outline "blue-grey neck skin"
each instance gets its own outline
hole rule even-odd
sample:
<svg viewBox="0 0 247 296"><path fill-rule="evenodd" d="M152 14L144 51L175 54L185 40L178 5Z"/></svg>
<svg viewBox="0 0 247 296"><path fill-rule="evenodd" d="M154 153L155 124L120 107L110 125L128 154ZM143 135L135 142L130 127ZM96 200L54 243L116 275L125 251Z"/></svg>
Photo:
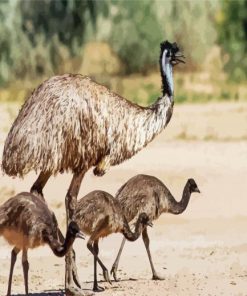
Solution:
<svg viewBox="0 0 247 296"><path fill-rule="evenodd" d="M163 96L168 95L168 96L172 102L173 100L174 89L173 82L173 77L172 66L170 62L170 58L167 57L167 50L164 50L162 54L160 63L162 80L162 84Z"/></svg>

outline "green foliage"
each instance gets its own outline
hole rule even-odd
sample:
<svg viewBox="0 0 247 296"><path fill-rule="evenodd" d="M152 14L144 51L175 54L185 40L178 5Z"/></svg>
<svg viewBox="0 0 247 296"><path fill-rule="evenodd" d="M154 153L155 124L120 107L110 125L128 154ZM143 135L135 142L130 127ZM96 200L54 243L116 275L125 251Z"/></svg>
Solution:
<svg viewBox="0 0 247 296"><path fill-rule="evenodd" d="M82 45L87 24L90 19L93 21L93 25L95 26L96 18L96 6L94 1L86 0L82 1L78 0L65 0L59 1L47 0L49 1L39 0L34 1L28 0L20 2L20 12L22 16L22 27L34 46L37 44L35 36L40 35L44 36L44 41L47 42L56 36L57 36L59 42L65 45L73 52L75 49L76 45Z"/></svg>
<svg viewBox="0 0 247 296"><path fill-rule="evenodd" d="M159 46L160 42L166 39L177 42L186 54L187 62L187 67L199 67L205 56L215 42L217 37L217 33L212 18L218 6L218 0L196 1L179 0L167 1L153 0L155 1L145 0L140 1L134 0L132 1L108 1L109 7L109 14L106 20L101 20L99 26L97 36L109 42L125 64L125 73L141 72L146 73L148 69L157 65L157 58L159 54ZM104 29L107 22L111 24L107 35Z"/></svg>
<svg viewBox="0 0 247 296"><path fill-rule="evenodd" d="M21 79L30 78L35 79L41 76L48 76L58 72L59 67L64 60L80 52L80 46L84 43L87 28L95 26L97 5L95 1L86 0L82 1L76 0L64 0L60 1L46 0L38 0L34 1L28 0L10 0L0 2L0 54L0 85L20 77Z"/></svg>
<svg viewBox="0 0 247 296"><path fill-rule="evenodd" d="M217 18L219 33L219 42L223 47L228 54L229 54L228 61L226 64L226 68L227 70L235 80L239 81L247 78L247 0L224 1L222 0L221 4L223 9L219 13Z"/></svg>
<svg viewBox="0 0 247 296"><path fill-rule="evenodd" d="M204 61L217 39L229 56L226 68L237 80L246 78L247 62L246 48L247 44L247 0L197 0L135 0L129 1L115 0L0 0L0 86L18 80L37 81L58 73L76 71L81 67L83 45L89 41L107 41L115 51L122 61L122 72L127 74L137 72L145 74L158 65L159 46L160 42L166 39L177 42L186 56L186 65L180 69L197 69ZM182 93L180 100L184 100ZM150 89L151 94L156 92Z"/></svg>
<svg viewBox="0 0 247 296"><path fill-rule="evenodd" d="M115 50L126 66L126 73L141 72L139 71L146 72L149 66L157 64L157 57L159 53L159 44L162 39L162 29L157 19L156 12L156 7L152 1L146 0L141 1L121 1L112 3L111 11L113 12L113 16L110 18L113 25L108 40Z"/></svg>

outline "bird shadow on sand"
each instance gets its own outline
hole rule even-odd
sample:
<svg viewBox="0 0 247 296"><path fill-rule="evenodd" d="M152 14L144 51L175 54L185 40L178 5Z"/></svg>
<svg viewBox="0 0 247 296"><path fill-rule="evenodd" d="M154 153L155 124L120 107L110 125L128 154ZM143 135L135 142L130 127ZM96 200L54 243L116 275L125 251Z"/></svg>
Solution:
<svg viewBox="0 0 247 296"><path fill-rule="evenodd" d="M64 290L46 290L43 292L29 293L29 296L64 296L65 294ZM12 296L26 296L26 294L12 294Z"/></svg>
<svg viewBox="0 0 247 296"><path fill-rule="evenodd" d="M31 296L63 296L65 295L65 291L61 289L62 290L45 290L42 292L29 293L28 295ZM26 294L10 294L13 296L26 296ZM84 289L82 290L86 292L84 293L87 293L92 290L88 289Z"/></svg>
<svg viewBox="0 0 247 296"><path fill-rule="evenodd" d="M135 278L127 278L125 279L120 279L116 282L117 281L112 280L112 285L113 287L115 283L116 284L123 282L137 281L141 280L145 280L147 279L137 278L139 279ZM107 283L107 282L103 280L99 280L98 283L105 284L103 283ZM93 281L86 281L85 283L89 284L93 284Z"/></svg>

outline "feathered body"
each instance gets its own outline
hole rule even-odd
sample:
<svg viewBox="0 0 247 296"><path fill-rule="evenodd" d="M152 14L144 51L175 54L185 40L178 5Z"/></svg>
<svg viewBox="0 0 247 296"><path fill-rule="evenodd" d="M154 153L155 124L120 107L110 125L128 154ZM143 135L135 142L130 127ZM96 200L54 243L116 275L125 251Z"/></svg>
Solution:
<svg viewBox="0 0 247 296"><path fill-rule="evenodd" d="M80 75L65 74L61 76L54 76L40 85L26 102L22 108L11 129L5 144L3 159L3 170L10 175L26 175L30 170L41 171L48 171L54 174L66 170L78 171L87 169L98 164L105 155L110 155L110 165L116 165L131 157L152 140L154 136L162 130L169 121L172 113L172 104L167 96L162 97L155 105L145 108L132 103L112 92L105 87L95 82L88 77Z"/></svg>
<svg viewBox="0 0 247 296"><path fill-rule="evenodd" d="M89 193L78 201L77 208L75 214L75 218L80 228L85 234L90 235L97 229L97 225L102 221L106 221L106 227L100 235L102 238L112 233L116 233L121 231L124 223L124 219L119 202L106 192L97 190Z"/></svg>
<svg viewBox="0 0 247 296"><path fill-rule="evenodd" d="M156 219L163 213L181 214L186 208L188 204L191 194L196 186L194 180L189 179L184 188L182 199L178 203L169 190L162 181L157 178L153 176L145 175L141 175L141 174L133 177L124 184L118 191L116 195L116 199L118 199L124 214L128 222L130 222L137 217L139 213L144 212L148 215L151 222Z"/></svg>
<svg viewBox="0 0 247 296"><path fill-rule="evenodd" d="M58 224L55 216L41 199L29 193L23 192L7 200L0 208L0 234L7 240L9 244L13 245L20 249L27 248L33 248L45 244L44 237L45 232L48 235L58 239ZM48 230L51 233L47 233Z"/></svg>
<svg viewBox="0 0 247 296"><path fill-rule="evenodd" d="M151 221L155 220L159 217L162 212L168 212L168 209L171 203L169 197L170 197L171 193L163 183L157 178L153 176L143 175L137 175L128 180L118 191L116 194L116 198L119 202L126 217L127 221L131 222L131 221L135 220L138 213L145 209ZM169 198L163 198L162 197L163 195Z"/></svg>
<svg viewBox="0 0 247 296"><path fill-rule="evenodd" d="M136 229L138 233L135 235L131 232L126 219L123 213L119 202L111 195L104 191L96 190L91 192L82 198L78 201L75 213L75 220L78 224L81 230L84 233L88 235L93 235L93 240L97 240L104 237L109 235L109 234L121 232L122 233L132 240L131 237L132 233L135 240L140 235L143 228L140 222L137 222ZM141 213L137 218L141 215L143 216L145 214Z"/></svg>
<svg viewBox="0 0 247 296"><path fill-rule="evenodd" d="M163 130L170 120L173 109L173 94L172 65L179 60L175 54L179 51L176 45L164 41L161 45L160 66L161 70L163 94L154 104L148 107L142 107L132 103L92 80L87 76L67 74L60 76L55 76L45 81L32 93L23 106L14 122L5 142L2 165L3 171L12 176L18 175L23 176L31 170L46 172L53 174L67 170L75 172L86 171L93 166L99 166L97 174L101 174L105 167L118 164L131 157L144 147L159 133Z"/></svg>

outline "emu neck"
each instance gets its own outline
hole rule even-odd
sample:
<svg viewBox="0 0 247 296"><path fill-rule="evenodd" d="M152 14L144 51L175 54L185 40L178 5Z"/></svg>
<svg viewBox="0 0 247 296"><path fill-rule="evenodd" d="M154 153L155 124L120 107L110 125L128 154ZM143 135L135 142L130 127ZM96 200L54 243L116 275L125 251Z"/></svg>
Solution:
<svg viewBox="0 0 247 296"><path fill-rule="evenodd" d="M161 70L162 84L162 90L163 96L167 95L173 103L173 93L174 91L173 86L173 82L172 67L170 64L166 64Z"/></svg>
<svg viewBox="0 0 247 296"><path fill-rule="evenodd" d="M75 238L70 235L67 234L65 240L63 244L60 243L57 239L51 238L50 238L48 243L54 254L58 257L62 257L66 255L73 243L75 239Z"/></svg>
<svg viewBox="0 0 247 296"><path fill-rule="evenodd" d="M191 192L189 188L189 184L187 183L184 188L182 198L178 203L171 195L171 198L169 202L169 205L168 212L174 214L180 214L183 212L184 212L188 205L190 199L191 193Z"/></svg>
<svg viewBox="0 0 247 296"><path fill-rule="evenodd" d="M131 231L128 223L125 217L124 218L124 226L122 232L125 238L130 241L134 241L138 239L143 230L143 225L138 218L135 227L135 231L133 232Z"/></svg>
<svg viewBox="0 0 247 296"><path fill-rule="evenodd" d="M131 152L134 153L138 152L140 150L153 140L155 136L159 134L166 126L169 122L171 118L173 110L173 104L167 96L160 98L152 105L144 109L144 111L132 117L132 119L129 123L128 133L127 137L128 141L128 147Z"/></svg>
<svg viewBox="0 0 247 296"><path fill-rule="evenodd" d="M162 80L162 86L163 96L167 95L170 99L171 102L173 102L173 98L174 92L172 66L170 62L171 61L167 61L167 50L164 50L160 55L160 69Z"/></svg>

